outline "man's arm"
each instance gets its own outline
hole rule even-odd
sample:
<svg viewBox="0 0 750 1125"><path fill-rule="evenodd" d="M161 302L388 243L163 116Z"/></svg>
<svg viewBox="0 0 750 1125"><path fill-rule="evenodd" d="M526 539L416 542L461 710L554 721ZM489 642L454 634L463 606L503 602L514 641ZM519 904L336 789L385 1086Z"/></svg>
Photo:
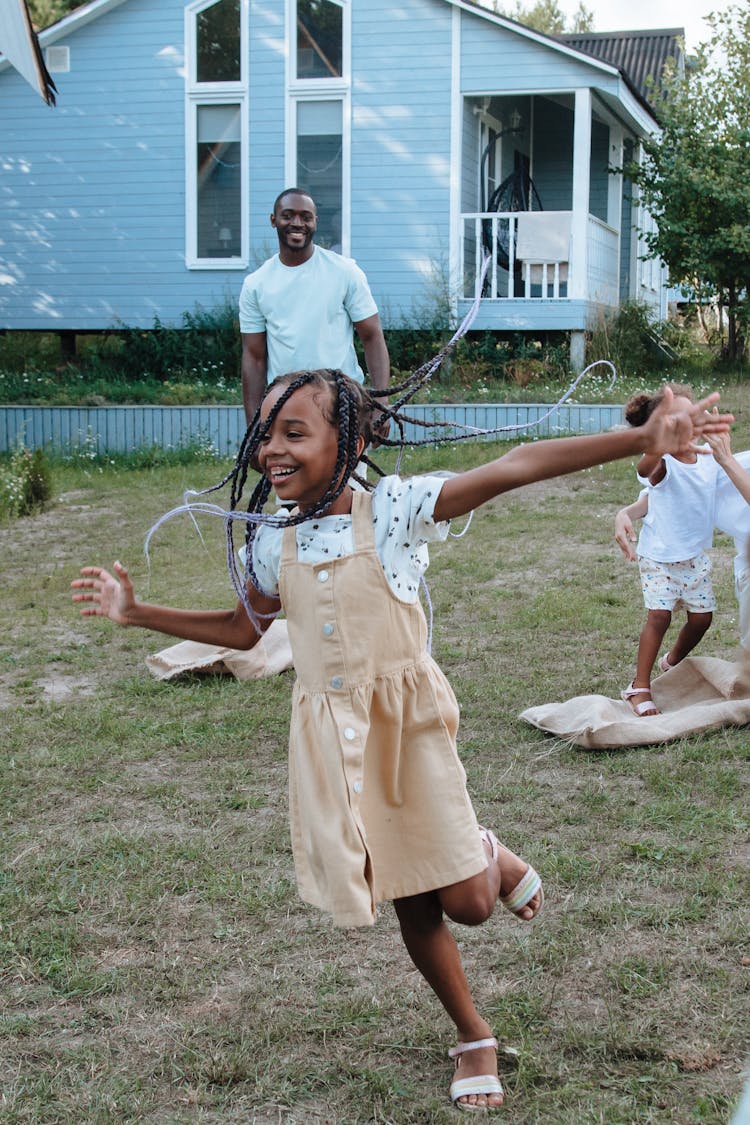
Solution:
<svg viewBox="0 0 750 1125"><path fill-rule="evenodd" d="M251 422L260 405L266 387L267 377L267 357L266 332L242 333L242 348L241 373L243 402L247 424Z"/></svg>
<svg viewBox="0 0 750 1125"><path fill-rule="evenodd" d="M363 345L365 356L367 372L374 388L378 390L386 390L388 385L390 374L390 361L387 347L378 313L354 323L355 328Z"/></svg>

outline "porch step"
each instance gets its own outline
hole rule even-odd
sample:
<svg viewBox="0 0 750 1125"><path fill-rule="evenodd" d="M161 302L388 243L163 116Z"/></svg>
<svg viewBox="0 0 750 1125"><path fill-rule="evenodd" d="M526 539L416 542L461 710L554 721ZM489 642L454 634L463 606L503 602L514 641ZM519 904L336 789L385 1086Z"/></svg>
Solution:
<svg viewBox="0 0 750 1125"><path fill-rule="evenodd" d="M671 364L677 361L677 354L669 343L652 330L645 330L644 333L649 349L654 355L662 361Z"/></svg>

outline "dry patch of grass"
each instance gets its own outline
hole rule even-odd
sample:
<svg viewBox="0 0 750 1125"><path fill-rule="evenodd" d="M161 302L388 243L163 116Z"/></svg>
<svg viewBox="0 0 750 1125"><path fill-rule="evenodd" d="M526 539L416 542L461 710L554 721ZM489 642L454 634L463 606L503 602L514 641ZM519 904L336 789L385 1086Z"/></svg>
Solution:
<svg viewBox="0 0 750 1125"><path fill-rule="evenodd" d="M372 931L337 931L297 900L286 821L286 746L291 674L253 684L206 677L165 684L149 678L143 660L163 639L78 619L67 590L80 563L124 559L144 597L209 607L231 602L219 525L204 527L205 547L185 520L168 525L156 540L150 577L140 554L146 528L190 486L206 484L219 473L200 465L150 472L69 473L48 513L0 529L7 628L0 657L0 704L5 750L0 767L1 895L0 1116L6 1122L449 1122L449 1023L402 949L390 907ZM608 753L583 752L544 736L517 718L524 706L593 690L613 695L629 680L643 615L637 572L618 557L611 531L613 512L636 494L632 466L625 463L523 490L478 512L467 536L435 550L429 577L436 614L434 648L462 703L462 755L479 816L532 861L546 878L547 904L539 921L527 929L502 911L480 930L456 929L477 996L502 1042L519 1053L501 1057L509 1121L528 1123L726 1122L748 1057L748 733L732 728L662 746ZM701 651L731 658L736 634L730 543L723 539L715 552L720 611ZM490 454L488 446L410 454L404 470L466 466ZM735 445L750 447L750 429L740 427Z"/></svg>

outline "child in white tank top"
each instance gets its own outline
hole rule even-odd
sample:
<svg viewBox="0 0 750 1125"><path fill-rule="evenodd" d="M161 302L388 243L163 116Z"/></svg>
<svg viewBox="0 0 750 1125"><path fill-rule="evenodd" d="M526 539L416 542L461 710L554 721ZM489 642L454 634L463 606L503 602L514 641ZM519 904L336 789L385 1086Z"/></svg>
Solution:
<svg viewBox="0 0 750 1125"><path fill-rule="evenodd" d="M664 671L676 664L695 648L710 626L716 605L710 578L711 564L705 549L711 545L713 529L713 505L717 468L709 446L674 455L645 454L637 465L638 478L648 496L648 509L638 542L637 553L647 620L640 634L635 677L621 694L639 717L659 714L651 693L651 673L675 609L685 608L687 618L670 650L662 657L659 667ZM626 405L625 416L630 425L641 427L664 398L663 387L658 393L634 395ZM681 385L670 384L674 399L673 409L684 410L693 402L692 390Z"/></svg>

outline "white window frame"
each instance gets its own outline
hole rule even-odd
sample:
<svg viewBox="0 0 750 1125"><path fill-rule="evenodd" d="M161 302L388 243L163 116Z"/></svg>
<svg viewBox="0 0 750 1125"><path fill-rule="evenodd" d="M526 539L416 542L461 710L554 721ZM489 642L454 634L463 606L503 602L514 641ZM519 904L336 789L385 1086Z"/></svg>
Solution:
<svg viewBox="0 0 750 1125"><path fill-rule="evenodd" d="M337 101L341 103L342 115L342 163L341 236L342 254L349 257L351 246L351 0L333 0L342 6L342 77L300 79L296 78L297 10L296 0L286 0L287 51L286 56L286 82L287 92L285 118L285 183L295 185L297 173L297 106L300 101Z"/></svg>
<svg viewBox="0 0 750 1125"><path fill-rule="evenodd" d="M187 269L228 270L246 270L249 263L249 179L248 138L249 120L248 97L248 18L249 0L240 0L240 81L197 83L197 44L196 31L198 14L214 5L218 0L197 0L185 8L184 19L185 54L185 256ZM198 109L215 104L230 104L239 106L241 159L240 182L241 250L240 257L212 258L199 258L197 250L197 218L198 212L196 160Z"/></svg>

